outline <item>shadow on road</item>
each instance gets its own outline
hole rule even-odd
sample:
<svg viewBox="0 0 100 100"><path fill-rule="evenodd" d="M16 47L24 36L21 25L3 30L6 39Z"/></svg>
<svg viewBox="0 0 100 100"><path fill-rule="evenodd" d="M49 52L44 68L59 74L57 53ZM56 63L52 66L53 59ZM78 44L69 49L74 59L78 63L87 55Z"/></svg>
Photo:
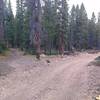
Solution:
<svg viewBox="0 0 100 100"><path fill-rule="evenodd" d="M15 69L13 68L7 64L5 63L0 63L0 78L2 76L6 76L11 73L11 72Z"/></svg>

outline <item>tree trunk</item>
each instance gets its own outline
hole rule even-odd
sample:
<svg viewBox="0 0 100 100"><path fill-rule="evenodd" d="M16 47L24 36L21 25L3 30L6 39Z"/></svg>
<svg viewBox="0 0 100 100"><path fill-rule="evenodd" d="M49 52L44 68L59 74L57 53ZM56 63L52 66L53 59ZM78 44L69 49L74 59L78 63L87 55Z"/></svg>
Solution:
<svg viewBox="0 0 100 100"><path fill-rule="evenodd" d="M3 17L4 13L3 10L4 12L3 4L4 6L3 0L0 0L0 42L4 42L4 18L3 20L4 16Z"/></svg>
<svg viewBox="0 0 100 100"><path fill-rule="evenodd" d="M60 55L64 55L64 37L62 32L59 36L59 53Z"/></svg>
<svg viewBox="0 0 100 100"><path fill-rule="evenodd" d="M30 23L30 37L31 45L34 45L36 52L36 58L39 59L40 59L40 54L41 50L40 49L41 43L40 39L41 27L41 5L40 0L31 0L29 3L30 8L29 6L29 8L31 12Z"/></svg>

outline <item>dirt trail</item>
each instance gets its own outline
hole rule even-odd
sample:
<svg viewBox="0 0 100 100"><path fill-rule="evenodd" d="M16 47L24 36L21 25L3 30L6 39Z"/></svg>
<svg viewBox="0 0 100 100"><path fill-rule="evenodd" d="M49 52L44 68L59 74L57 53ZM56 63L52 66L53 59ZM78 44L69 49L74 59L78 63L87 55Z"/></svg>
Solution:
<svg viewBox="0 0 100 100"><path fill-rule="evenodd" d="M70 56L62 58L57 57L51 58L46 57L44 58L40 61L34 60L36 59L31 56L20 56L20 55L15 57L15 55L19 55L16 53L17 54L13 53L16 54L11 56L12 59L14 55L14 59L7 60L7 62L6 63L14 69L13 72L12 72L5 77L6 76L2 76L0 79L0 100L91 100L91 99L88 93L88 76L89 76L87 64L95 59L99 54L88 54L86 53L80 54L76 56ZM51 63L49 64L46 63L46 59L50 59Z"/></svg>

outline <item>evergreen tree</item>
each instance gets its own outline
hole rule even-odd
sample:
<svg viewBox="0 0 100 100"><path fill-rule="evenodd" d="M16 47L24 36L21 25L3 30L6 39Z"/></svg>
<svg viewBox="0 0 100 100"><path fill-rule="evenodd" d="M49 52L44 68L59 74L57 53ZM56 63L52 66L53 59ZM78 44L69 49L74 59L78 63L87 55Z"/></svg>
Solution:
<svg viewBox="0 0 100 100"><path fill-rule="evenodd" d="M41 41L41 37L40 39L41 33L41 5L40 0L30 0L30 4L29 2L30 6L30 13L31 11L30 16L31 14L30 19L30 39L31 43L29 43L35 47L35 51L37 59L40 59L40 54L41 50L40 52Z"/></svg>
<svg viewBox="0 0 100 100"><path fill-rule="evenodd" d="M45 50L48 49L51 55L51 52L53 48L55 45L54 46L53 42L55 38L56 33L55 30L55 8L54 10L55 6L54 8L55 5L54 5L52 0L44 0L44 4L45 4L43 7L43 29L44 31L42 32L46 34L44 34L45 36L44 44L45 46Z"/></svg>
<svg viewBox="0 0 100 100"><path fill-rule="evenodd" d="M100 13L98 13L98 20L96 26L96 44L98 45L96 45L98 50L99 48L100 50Z"/></svg>
<svg viewBox="0 0 100 100"><path fill-rule="evenodd" d="M0 42L4 42L4 15L3 17L4 13L4 4L3 0L0 0Z"/></svg>
<svg viewBox="0 0 100 100"><path fill-rule="evenodd" d="M83 3L81 4L80 13L80 20L79 18L80 22L80 28L79 26L80 30L80 44L82 50L84 47L84 49L88 47L88 37L87 39L88 35L88 19L86 11Z"/></svg>
<svg viewBox="0 0 100 100"><path fill-rule="evenodd" d="M92 13L92 17L90 21L89 20L88 31L88 35L89 33L88 38L88 45L89 49L91 49L95 48L96 44L95 41L96 43L95 38L96 40L96 34L95 36L96 32L96 18L94 12Z"/></svg>
<svg viewBox="0 0 100 100"><path fill-rule="evenodd" d="M76 8L76 19L75 17L76 21L75 33L73 34L75 34L74 41L74 46L76 49L80 49L80 12L79 5L77 5Z"/></svg>
<svg viewBox="0 0 100 100"><path fill-rule="evenodd" d="M29 50L29 43L30 45L29 36L30 38L29 31L30 33L29 28L29 15L30 15L28 11L28 8L26 8L24 14L24 19L23 32L24 30L23 39L23 46L26 51Z"/></svg>
<svg viewBox="0 0 100 100"><path fill-rule="evenodd" d="M73 6L71 10L70 21L69 19L70 23L70 37L69 38L70 44L71 48L70 46L71 50L75 47L76 31L76 9L74 5Z"/></svg>
<svg viewBox="0 0 100 100"><path fill-rule="evenodd" d="M24 41L24 0L17 0L16 4L17 2L17 6L16 19L15 17L16 23L16 43L17 47L21 48L21 49L25 48L23 47Z"/></svg>
<svg viewBox="0 0 100 100"><path fill-rule="evenodd" d="M83 3L82 2L80 9L78 4L76 7L76 11L74 5L71 12L71 20L70 18L71 22L70 20L71 24L70 25L71 29L70 30L74 41L73 46L77 49L79 50L84 49L88 47L88 37L87 39L88 33L88 19L86 11Z"/></svg>
<svg viewBox="0 0 100 100"><path fill-rule="evenodd" d="M15 43L15 28L14 21L14 17L11 6L11 1L10 0L7 2L5 2L6 6L5 11L5 32L6 42L8 47L11 46L9 47L14 47Z"/></svg>
<svg viewBox="0 0 100 100"><path fill-rule="evenodd" d="M58 6L57 9L58 7L57 12L57 14L58 12L57 17L59 21L57 25L58 27L57 33L58 31L58 36L59 40L58 38L59 46L59 52L62 56L64 53L64 51L67 44L68 47L67 37L68 39L67 35L68 37L68 5L66 0L61 0L58 2Z"/></svg>
<svg viewBox="0 0 100 100"><path fill-rule="evenodd" d="M58 50L60 54L63 55L65 50L67 50L72 51L74 47L76 50L89 49L100 48L100 15L99 13L97 24L96 22L96 18L94 13L92 14L92 18L89 20L87 16L87 13L85 9L83 2L79 8L78 4L75 8L74 4L73 6L70 13L68 13L68 1L66 0L44 0L42 1L43 3L40 2L40 0L18 0L16 1L17 5L17 9L15 19L14 17L11 5L11 1L9 0L0 0L0 43L4 42L9 47L15 47L20 48L23 50L29 50L33 53L35 53L37 58L40 59L40 55L41 51L40 48L42 47L43 51L44 49L47 54L48 52L51 54L55 52L56 54Z"/></svg>

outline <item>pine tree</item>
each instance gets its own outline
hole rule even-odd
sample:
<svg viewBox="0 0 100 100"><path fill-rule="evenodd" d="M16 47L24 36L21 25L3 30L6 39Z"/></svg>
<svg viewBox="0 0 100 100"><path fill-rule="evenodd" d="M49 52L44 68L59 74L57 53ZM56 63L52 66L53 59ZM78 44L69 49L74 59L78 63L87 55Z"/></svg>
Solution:
<svg viewBox="0 0 100 100"><path fill-rule="evenodd" d="M87 39L88 35L88 19L86 11L83 3L82 2L80 9L80 20L79 18L80 22L80 43L81 49L86 49L88 46L88 37Z"/></svg>
<svg viewBox="0 0 100 100"><path fill-rule="evenodd" d="M76 9L74 4L71 10L71 14L69 20L70 18L70 37L69 35L70 46L71 50L74 49L75 45L76 32L75 34L76 30Z"/></svg>
<svg viewBox="0 0 100 100"><path fill-rule="evenodd" d="M44 32L42 33L46 33L44 35L46 36L44 41L48 41L44 43L44 44L46 48L44 49L48 49L50 53L50 55L53 48L54 50L53 46L54 47L53 41L54 41L56 33L55 32L55 7L54 6L56 5L54 5L52 0L45 0L44 3L45 5L43 7L43 28Z"/></svg>
<svg viewBox="0 0 100 100"><path fill-rule="evenodd" d="M0 43L5 42L8 47L17 47L23 50L28 50L32 52L33 53L35 53L37 58L40 59L41 47L46 52L51 54L53 53L57 53L58 50L61 55L65 54L64 53L64 50L67 50L72 51L74 47L76 50L89 49L100 48L100 13L98 17L98 21L96 24L96 18L94 13L93 12L92 17L89 21L83 2L79 8L78 4L75 8L74 4L73 6L70 13L68 13L68 1L66 0L43 0L43 3L40 2L40 0L18 0L16 1L17 5L17 9L15 19L14 17L11 5L11 1L9 0L0 0Z"/></svg>
<svg viewBox="0 0 100 100"><path fill-rule="evenodd" d="M96 43L97 49L100 49L100 13L98 13L98 20L96 26Z"/></svg>
<svg viewBox="0 0 100 100"><path fill-rule="evenodd" d="M23 47L24 37L24 0L17 0L16 4L17 2L17 6L16 19L15 17L16 21L16 43L17 47L21 48L21 49L25 48Z"/></svg>
<svg viewBox="0 0 100 100"><path fill-rule="evenodd" d="M59 21L57 24L58 28L57 33L58 31L58 36L59 40L58 38L59 44L59 52L62 56L64 53L64 49L65 51L66 44L68 44L67 40L68 36L67 38L68 34L68 5L66 0L60 0L58 3L58 8L57 6L58 10L57 8L58 15L57 13L57 18Z"/></svg>
<svg viewBox="0 0 100 100"><path fill-rule="evenodd" d="M6 42L8 47L11 46L9 47L14 47L15 43L15 28L14 21L14 17L11 6L11 1L10 0L7 2L5 2L5 7L6 5L5 12L5 34Z"/></svg>
<svg viewBox="0 0 100 100"><path fill-rule="evenodd" d="M30 10L31 12L30 16L31 14L30 21L30 37L31 45L35 45L34 46L36 50L35 49L36 54L36 58L39 59L40 59L40 54L41 50L40 52L41 41L41 37L40 39L41 33L41 5L40 0L30 0L30 4L29 2L30 6Z"/></svg>
<svg viewBox="0 0 100 100"><path fill-rule="evenodd" d="M3 0L0 0L0 42L4 42L4 15L3 17L4 13L4 4Z"/></svg>
<svg viewBox="0 0 100 100"><path fill-rule="evenodd" d="M73 7L71 12L71 16L70 23L71 21L70 27L71 27L70 31L72 35L73 38L72 39L74 40L73 45L76 49L81 50L82 49L86 49L88 46L88 37L87 39L88 35L88 19L86 11L83 3L82 3L80 8L79 5L76 6L76 10L74 6Z"/></svg>
<svg viewBox="0 0 100 100"><path fill-rule="evenodd" d="M30 45L29 41L30 43L29 39L30 35L29 34L29 15L31 14L29 14L27 6L26 7L26 8L24 12L24 19L23 32L24 32L23 37L23 46L26 51L30 50L29 49L29 43Z"/></svg>
<svg viewBox="0 0 100 100"><path fill-rule="evenodd" d="M76 8L76 25L75 36L76 34L75 39L75 47L77 50L81 50L81 38L82 34L81 31L82 27L81 29L82 25L81 20L81 15L80 17L81 14L79 5L77 5Z"/></svg>
<svg viewBox="0 0 100 100"><path fill-rule="evenodd" d="M96 18L94 12L92 13L92 17L90 21L89 20L88 31L88 35L89 33L88 38L88 45L89 49L91 49L95 48L96 44L94 43L96 43L95 38L96 40L96 34L95 36L96 32Z"/></svg>

